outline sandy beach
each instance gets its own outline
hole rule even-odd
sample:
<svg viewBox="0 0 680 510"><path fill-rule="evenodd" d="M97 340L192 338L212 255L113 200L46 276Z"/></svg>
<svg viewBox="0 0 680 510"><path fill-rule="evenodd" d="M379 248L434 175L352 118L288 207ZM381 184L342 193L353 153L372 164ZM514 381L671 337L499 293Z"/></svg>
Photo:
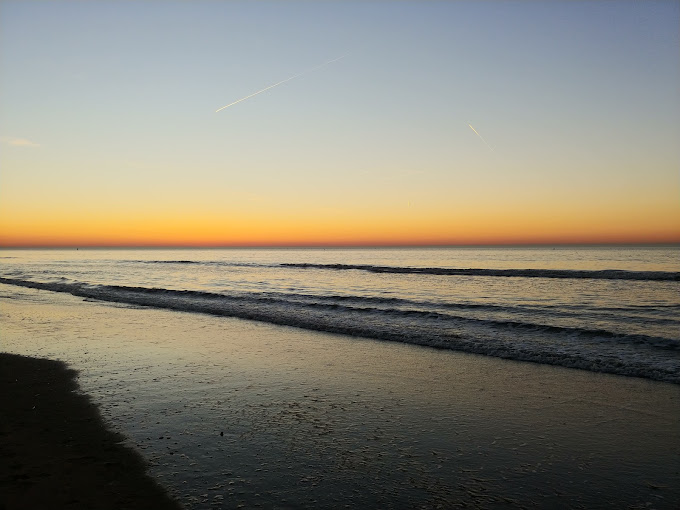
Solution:
<svg viewBox="0 0 680 510"><path fill-rule="evenodd" d="M149 473L186 508L234 508L238 507L299 508L375 507L388 508L577 508L678 508L680 489L680 387L666 383L486 357L308 331L234 319L96 302L39 290L11 288L12 300L3 291L0 306L4 351L61 360L79 372L78 384L99 407L104 421L150 464ZM75 478L64 500L85 497L86 487ZM69 457L76 467L86 454ZM48 413L41 423L54 422ZM43 466L35 474L53 471Z"/></svg>
<svg viewBox="0 0 680 510"><path fill-rule="evenodd" d="M61 362L0 353L0 457L0 508L10 510L47 508L150 509L176 509L180 508L145 472L146 467L141 456L132 449L123 445L124 437L106 429L95 404L86 396L77 392L76 373Z"/></svg>

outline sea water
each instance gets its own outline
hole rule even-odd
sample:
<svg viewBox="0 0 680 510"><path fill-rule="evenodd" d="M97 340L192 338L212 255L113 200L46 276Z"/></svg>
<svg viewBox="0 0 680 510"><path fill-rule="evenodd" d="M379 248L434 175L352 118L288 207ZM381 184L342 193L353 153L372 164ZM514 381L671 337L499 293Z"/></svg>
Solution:
<svg viewBox="0 0 680 510"><path fill-rule="evenodd" d="M3 250L0 257L0 350L62 360L78 371L80 389L89 395L109 426L123 434L150 464L150 471L186 508L677 508L680 501L680 387L678 383L678 249L629 249L486 249L286 250Z"/></svg>
<svg viewBox="0 0 680 510"><path fill-rule="evenodd" d="M481 354L491 356L680 383L680 247L633 247L532 248L333 249L83 250L3 250L0 254L0 283L66 293L90 299L241 318L319 331Z"/></svg>

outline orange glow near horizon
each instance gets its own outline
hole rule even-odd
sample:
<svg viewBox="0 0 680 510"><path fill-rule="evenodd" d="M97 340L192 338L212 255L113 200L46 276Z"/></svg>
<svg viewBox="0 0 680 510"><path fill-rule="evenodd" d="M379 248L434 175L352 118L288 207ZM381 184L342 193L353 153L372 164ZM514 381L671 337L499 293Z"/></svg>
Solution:
<svg viewBox="0 0 680 510"><path fill-rule="evenodd" d="M8 221L6 214L0 217L0 247L176 247L357 246L506 245L540 244L671 244L680 242L680 227L673 216L665 215L666 223L655 221L660 211L649 211L649 216L631 214L615 218L602 214L595 216L586 211L579 216L558 211L543 215L520 210L505 212L493 211L459 214L454 212L422 215L375 214L365 217L357 212L344 214L320 213L306 217L301 214L276 214L265 210L242 218L231 214L191 217L175 214L119 215L114 218L105 214L80 216L55 214L36 217L27 214L17 221Z"/></svg>

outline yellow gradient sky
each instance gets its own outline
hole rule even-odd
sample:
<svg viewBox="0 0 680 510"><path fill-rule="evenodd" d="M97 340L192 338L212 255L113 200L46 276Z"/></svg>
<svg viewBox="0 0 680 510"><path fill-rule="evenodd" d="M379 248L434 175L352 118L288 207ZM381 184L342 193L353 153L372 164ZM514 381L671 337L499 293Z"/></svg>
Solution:
<svg viewBox="0 0 680 510"><path fill-rule="evenodd" d="M173 245L348 245L680 242L680 2L213 2L54 2L0 1L0 246ZM308 70L303 74L218 112L219 108Z"/></svg>

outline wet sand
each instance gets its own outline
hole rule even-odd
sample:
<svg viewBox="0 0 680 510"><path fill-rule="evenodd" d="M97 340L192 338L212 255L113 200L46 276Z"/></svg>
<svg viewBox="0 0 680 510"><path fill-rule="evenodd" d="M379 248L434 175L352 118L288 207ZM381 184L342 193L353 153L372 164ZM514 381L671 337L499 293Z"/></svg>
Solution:
<svg viewBox="0 0 680 510"><path fill-rule="evenodd" d="M76 373L61 362L0 353L0 508L5 510L49 508L89 509L181 509L145 472L145 463L135 451L121 444L123 437L106 429L97 408L88 397L77 392Z"/></svg>
<svg viewBox="0 0 680 510"><path fill-rule="evenodd" d="M188 509L229 508L482 508L640 508L677 509L680 502L680 387L672 384L370 340L307 331L235 319L87 301L68 295L0 285L0 317L3 351L64 361L79 371L79 385L94 401L108 426L121 432L150 465L149 473Z"/></svg>

